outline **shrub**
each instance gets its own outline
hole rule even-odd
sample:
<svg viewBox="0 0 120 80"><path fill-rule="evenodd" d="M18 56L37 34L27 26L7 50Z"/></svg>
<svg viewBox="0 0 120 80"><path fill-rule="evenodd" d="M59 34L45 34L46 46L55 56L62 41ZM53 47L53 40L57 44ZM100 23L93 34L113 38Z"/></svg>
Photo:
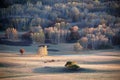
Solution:
<svg viewBox="0 0 120 80"><path fill-rule="evenodd" d="M23 48L19 50L21 55L23 55L25 51Z"/></svg>
<svg viewBox="0 0 120 80"><path fill-rule="evenodd" d="M78 70L80 68L77 63L72 61L68 61L67 63L66 61L65 67L70 70Z"/></svg>

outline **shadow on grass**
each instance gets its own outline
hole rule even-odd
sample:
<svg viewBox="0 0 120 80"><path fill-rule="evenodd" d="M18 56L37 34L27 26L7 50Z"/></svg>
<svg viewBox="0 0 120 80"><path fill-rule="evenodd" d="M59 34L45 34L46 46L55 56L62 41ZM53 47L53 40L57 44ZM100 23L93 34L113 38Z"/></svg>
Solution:
<svg viewBox="0 0 120 80"><path fill-rule="evenodd" d="M38 68L34 69L34 71L32 72L37 73L41 73L45 74L43 73L47 74L51 74L49 73L54 74L67 73L94 73L107 72L118 72L114 70L98 70L86 68L82 68L75 70L71 70L67 69L64 67L41 67L43 68Z"/></svg>
<svg viewBox="0 0 120 80"><path fill-rule="evenodd" d="M12 67L19 66L19 64L13 63L6 63L0 62L0 67Z"/></svg>
<svg viewBox="0 0 120 80"><path fill-rule="evenodd" d="M110 60L109 61L105 61L97 62L96 61L90 62L84 62L84 64L120 64L120 61L118 60L113 60L115 61Z"/></svg>
<svg viewBox="0 0 120 80"><path fill-rule="evenodd" d="M59 50L55 49L48 49L48 51L57 52L59 52Z"/></svg>

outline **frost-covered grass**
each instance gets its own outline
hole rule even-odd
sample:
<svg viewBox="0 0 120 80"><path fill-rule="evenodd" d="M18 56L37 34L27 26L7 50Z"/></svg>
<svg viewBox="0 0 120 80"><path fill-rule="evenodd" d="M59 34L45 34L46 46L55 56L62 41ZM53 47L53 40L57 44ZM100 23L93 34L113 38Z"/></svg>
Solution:
<svg viewBox="0 0 120 80"><path fill-rule="evenodd" d="M69 54L69 52L62 51L58 54L60 55L52 55L44 57L40 57L34 54L18 55L18 53L12 54L14 53L0 53L0 79L3 80L25 80L23 79L30 80L38 80L38 78L42 79L43 80L51 80L49 79L56 80L61 80L61 76L62 76L62 80L119 80L120 78L119 73L120 75L120 60L119 55L120 57L120 51L118 50L97 50L99 51L94 50L92 51L82 51L75 53L71 55L66 55L64 54ZM68 61L72 61L77 62L80 67L81 68L75 71L67 70L64 65ZM52 45L52 47L54 46L56 45ZM64 45L66 45L65 43ZM75 55L76 54L78 55Z"/></svg>

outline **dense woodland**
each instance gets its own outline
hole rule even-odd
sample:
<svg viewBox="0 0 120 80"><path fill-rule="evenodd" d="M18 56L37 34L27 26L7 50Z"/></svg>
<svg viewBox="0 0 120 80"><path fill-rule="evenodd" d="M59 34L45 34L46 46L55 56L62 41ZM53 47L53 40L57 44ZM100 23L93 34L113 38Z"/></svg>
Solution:
<svg viewBox="0 0 120 80"><path fill-rule="evenodd" d="M6 6L7 4L10 5L6 8L1 8L0 11L0 27L1 25L2 29L5 29L10 26L13 26L19 30L26 29L24 30L28 30L31 26L41 25L43 27L48 27L52 26L58 21L59 21L63 20L72 24L78 25L80 27L95 27L99 24L100 24L102 20L107 21L105 22L109 25L114 24L118 24L119 20L119 17L115 17L114 15L110 15L109 13L115 13L116 16L118 12L119 14L119 10L116 11L117 8L119 8L119 0L118 2L110 1L106 2L102 2L98 0L4 0L4 4L6 1Z"/></svg>
<svg viewBox="0 0 120 80"><path fill-rule="evenodd" d="M120 35L119 37L120 31L120 21L119 12L120 4L119 6L120 1L114 0L115 1L97 0L4 0L2 8L0 10L0 26L1 30L6 30L7 35L9 34L7 33L14 35L12 32L18 33L15 31L17 30L18 32L21 31L29 31L28 35L27 33L22 36L22 39L25 39L29 38L37 42L41 42L43 43L47 41L53 43L53 42L57 43L64 42L76 42L81 44L83 48L88 48L95 49L102 48L99 46L106 47L111 47L111 45L119 45ZM27 34L27 38L26 37Z"/></svg>

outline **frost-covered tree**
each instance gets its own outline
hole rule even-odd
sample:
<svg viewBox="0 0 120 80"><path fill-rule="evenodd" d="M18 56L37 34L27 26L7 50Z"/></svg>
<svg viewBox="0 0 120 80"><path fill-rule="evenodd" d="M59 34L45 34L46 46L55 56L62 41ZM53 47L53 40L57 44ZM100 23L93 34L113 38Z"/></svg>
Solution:
<svg viewBox="0 0 120 80"><path fill-rule="evenodd" d="M36 4L37 7L41 8L42 6L42 2L41 1L37 1Z"/></svg>
<svg viewBox="0 0 120 80"><path fill-rule="evenodd" d="M5 32L7 39L13 40L17 40L18 38L18 33L16 29L14 28L7 28Z"/></svg>
<svg viewBox="0 0 120 80"><path fill-rule="evenodd" d="M39 26L31 28L32 34L31 32L31 37L33 41L33 42L38 43L45 43L45 35L41 26Z"/></svg>
<svg viewBox="0 0 120 80"><path fill-rule="evenodd" d="M79 41L79 42L82 46L83 48L87 49L88 43L88 38L86 37L82 37Z"/></svg>
<svg viewBox="0 0 120 80"><path fill-rule="evenodd" d="M74 45L74 51L78 51L83 49L83 48L79 42L76 42Z"/></svg>
<svg viewBox="0 0 120 80"><path fill-rule="evenodd" d="M73 20L74 21L78 21L80 14L80 12L78 8L76 7L72 7L71 10L71 16Z"/></svg>

